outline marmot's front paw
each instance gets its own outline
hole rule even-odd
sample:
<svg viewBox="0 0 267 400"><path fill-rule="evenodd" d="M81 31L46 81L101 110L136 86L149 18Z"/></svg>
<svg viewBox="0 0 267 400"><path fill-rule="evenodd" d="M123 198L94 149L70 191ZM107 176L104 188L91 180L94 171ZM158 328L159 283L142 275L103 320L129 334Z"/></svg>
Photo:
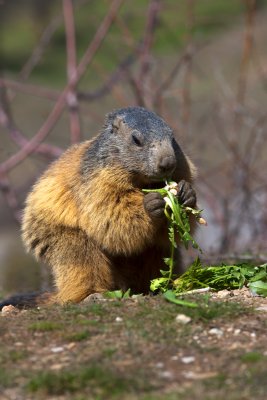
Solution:
<svg viewBox="0 0 267 400"><path fill-rule="evenodd" d="M177 196L180 203L184 206L195 208L196 206L196 200L197 202L196 194L195 190L192 187L190 183L184 180L183 180L178 183L178 192Z"/></svg>
<svg viewBox="0 0 267 400"><path fill-rule="evenodd" d="M160 218L164 216L164 211L166 203L165 202L163 198L159 193L154 193L153 192L146 194L144 197L144 207L147 213L153 218Z"/></svg>

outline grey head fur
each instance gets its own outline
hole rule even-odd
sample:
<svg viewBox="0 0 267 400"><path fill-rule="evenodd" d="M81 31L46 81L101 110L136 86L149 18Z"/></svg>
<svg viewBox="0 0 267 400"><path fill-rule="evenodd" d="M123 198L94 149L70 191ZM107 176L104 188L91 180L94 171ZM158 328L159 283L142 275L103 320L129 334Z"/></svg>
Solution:
<svg viewBox="0 0 267 400"><path fill-rule="evenodd" d="M142 181L147 184L152 181L162 181L166 178L171 176L175 169L178 163L184 156L179 146L175 140L172 130L163 119L153 112L141 107L128 107L113 111L107 115L103 129L93 142L87 152L83 161L82 169L82 173L87 176L97 168L101 168L118 165L126 170L134 177Z"/></svg>

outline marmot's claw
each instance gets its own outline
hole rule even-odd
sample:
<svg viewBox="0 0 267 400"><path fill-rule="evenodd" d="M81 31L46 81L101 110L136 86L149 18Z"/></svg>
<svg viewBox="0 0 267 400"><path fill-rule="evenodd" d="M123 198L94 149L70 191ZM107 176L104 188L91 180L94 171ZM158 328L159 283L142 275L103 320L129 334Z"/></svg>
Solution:
<svg viewBox="0 0 267 400"><path fill-rule="evenodd" d="M165 202L163 198L159 193L154 193L153 192L146 194L144 197L144 207L147 213L153 218L160 218L164 216Z"/></svg>
<svg viewBox="0 0 267 400"><path fill-rule="evenodd" d="M178 183L179 190L177 196L181 204L188 207L195 208L196 206L197 199L195 190L193 189L190 183L184 180L183 180Z"/></svg>

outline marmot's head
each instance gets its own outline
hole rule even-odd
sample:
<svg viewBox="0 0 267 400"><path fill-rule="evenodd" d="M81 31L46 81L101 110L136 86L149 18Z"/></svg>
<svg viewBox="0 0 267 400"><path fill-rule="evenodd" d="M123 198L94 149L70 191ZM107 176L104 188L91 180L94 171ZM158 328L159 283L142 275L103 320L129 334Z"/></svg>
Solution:
<svg viewBox="0 0 267 400"><path fill-rule="evenodd" d="M123 168L133 177L134 182L142 186L164 181L165 179L172 178L174 173L176 179L185 179L190 173L190 169L188 165L188 160L180 148L174 137L172 129L167 125L165 121L156 114L141 107L130 107L119 109L107 115L105 124L101 133L89 148L85 156L83 167L83 174L87 171L94 171L96 167L116 166Z"/></svg>
<svg viewBox="0 0 267 400"><path fill-rule="evenodd" d="M145 183L149 183L155 181L164 181L164 179L171 178L173 173L181 163L183 164L185 157L174 137L172 129L167 125L165 121L153 112L141 107L130 107L117 110L111 113L107 116L104 132L105 139L108 139L109 147L108 158L110 163L117 163Z"/></svg>

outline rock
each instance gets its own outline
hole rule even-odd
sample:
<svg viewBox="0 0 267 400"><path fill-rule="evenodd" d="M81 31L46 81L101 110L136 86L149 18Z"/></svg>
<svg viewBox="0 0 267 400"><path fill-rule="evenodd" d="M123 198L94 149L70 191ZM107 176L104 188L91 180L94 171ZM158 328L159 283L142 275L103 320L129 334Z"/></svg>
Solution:
<svg viewBox="0 0 267 400"><path fill-rule="evenodd" d="M223 331L221 329L217 328L212 328L207 332L210 334L218 337L222 337L223 335Z"/></svg>
<svg viewBox="0 0 267 400"><path fill-rule="evenodd" d="M65 351L64 350L64 348L60 346L56 347L51 348L51 350L53 353L57 353Z"/></svg>
<svg viewBox="0 0 267 400"><path fill-rule="evenodd" d="M230 293L228 290L222 290L217 292L217 297L220 298L225 298L230 297L231 294Z"/></svg>
<svg viewBox="0 0 267 400"><path fill-rule="evenodd" d="M55 364L51 366L50 369L53 370L58 371L56 370L61 370L62 369L64 365L62 364Z"/></svg>
<svg viewBox="0 0 267 400"><path fill-rule="evenodd" d="M70 343L65 345L65 348L69 350L73 349L76 345L76 343L74 342L70 342Z"/></svg>
<svg viewBox="0 0 267 400"><path fill-rule="evenodd" d="M165 379L172 379L173 377L173 373L170 371L160 371L159 374L159 376Z"/></svg>
<svg viewBox="0 0 267 400"><path fill-rule="evenodd" d="M93 303L103 301L107 301L109 300L105 298L102 293L95 293L91 294L84 299L82 303Z"/></svg>
<svg viewBox="0 0 267 400"><path fill-rule="evenodd" d="M122 318L118 316L118 317L115 318L115 322L121 322L124 320Z"/></svg>
<svg viewBox="0 0 267 400"><path fill-rule="evenodd" d="M184 314L178 314L175 319L175 321L181 324L189 324L187 323L191 322L191 318L188 316Z"/></svg>
<svg viewBox="0 0 267 400"><path fill-rule="evenodd" d="M218 373L216 372L210 372L198 373L191 371L185 371L187 372L183 372L182 374L186 379L199 380L205 379L212 378L218 375Z"/></svg>
<svg viewBox="0 0 267 400"><path fill-rule="evenodd" d="M7 305L9 306L5 306L2 308L2 312L1 314L2 316L6 315L15 314L19 312L19 310L15 307L12 305Z"/></svg>
<svg viewBox="0 0 267 400"><path fill-rule="evenodd" d="M189 364L195 361L195 357L193 356L184 356L186 357L182 357L181 360L184 364Z"/></svg>
<svg viewBox="0 0 267 400"><path fill-rule="evenodd" d="M256 311L260 311L267 312L267 305L262 305L256 308L255 309Z"/></svg>
<svg viewBox="0 0 267 400"><path fill-rule="evenodd" d="M241 329L235 329L234 332L235 337L236 336L240 334L241 333Z"/></svg>

